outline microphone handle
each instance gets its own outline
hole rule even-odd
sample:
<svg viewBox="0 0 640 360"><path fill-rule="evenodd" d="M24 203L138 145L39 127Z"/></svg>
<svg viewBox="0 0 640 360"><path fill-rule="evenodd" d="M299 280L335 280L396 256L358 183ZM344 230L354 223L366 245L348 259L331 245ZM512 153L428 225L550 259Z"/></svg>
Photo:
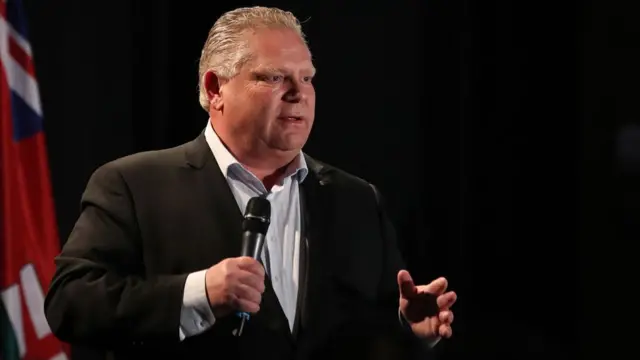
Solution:
<svg viewBox="0 0 640 360"><path fill-rule="evenodd" d="M242 244L242 256L248 256L253 258L259 261L262 249L264 243L265 235L258 232L246 231L243 233ZM232 333L233 335L238 337L241 336L246 322L250 319L251 315L247 312L240 311L235 314L240 318L240 322L238 328L234 329Z"/></svg>
<svg viewBox="0 0 640 360"><path fill-rule="evenodd" d="M247 230L243 232L242 239L242 247L241 256L247 256L259 260L264 242L265 236L264 234Z"/></svg>

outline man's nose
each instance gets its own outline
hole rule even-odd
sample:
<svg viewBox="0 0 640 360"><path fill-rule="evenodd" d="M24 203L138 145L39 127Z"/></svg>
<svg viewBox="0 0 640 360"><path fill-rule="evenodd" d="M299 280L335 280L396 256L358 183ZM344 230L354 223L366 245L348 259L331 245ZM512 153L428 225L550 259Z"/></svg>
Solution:
<svg viewBox="0 0 640 360"><path fill-rule="evenodd" d="M289 90L285 93L284 98L286 101L293 102L301 102L306 100L307 95L302 87L302 84L297 80L293 79L289 81Z"/></svg>

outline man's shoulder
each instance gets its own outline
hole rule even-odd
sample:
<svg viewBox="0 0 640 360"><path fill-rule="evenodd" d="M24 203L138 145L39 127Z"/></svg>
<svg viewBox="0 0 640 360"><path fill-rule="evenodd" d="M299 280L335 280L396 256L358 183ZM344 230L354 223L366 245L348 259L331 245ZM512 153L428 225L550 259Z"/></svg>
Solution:
<svg viewBox="0 0 640 360"><path fill-rule="evenodd" d="M118 174L124 177L136 177L152 178L168 171L174 171L179 168L188 166L186 154L193 141L191 141L173 147L143 151L123 156L105 163L97 167L94 172L94 176L100 174Z"/></svg>
<svg viewBox="0 0 640 360"><path fill-rule="evenodd" d="M333 165L317 159L305 153L306 160L310 170L316 174L321 182L331 183L348 187L366 187L368 188L372 186L370 182L363 178L343 169L343 168Z"/></svg>

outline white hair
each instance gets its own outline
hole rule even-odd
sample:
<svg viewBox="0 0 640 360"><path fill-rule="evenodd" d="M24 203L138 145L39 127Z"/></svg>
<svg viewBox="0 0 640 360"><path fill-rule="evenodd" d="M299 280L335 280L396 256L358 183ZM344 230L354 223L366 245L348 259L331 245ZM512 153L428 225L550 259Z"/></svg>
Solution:
<svg viewBox="0 0 640 360"><path fill-rule="evenodd" d="M205 73L211 69L220 77L229 79L235 76L241 68L250 58L246 41L241 38L245 30L252 30L260 28L287 28L296 32L306 44L305 36L298 19L290 12L275 8L255 6L239 8L225 13L216 21L210 30L202 51L199 64L199 103L205 111L209 112L209 102L203 82Z"/></svg>

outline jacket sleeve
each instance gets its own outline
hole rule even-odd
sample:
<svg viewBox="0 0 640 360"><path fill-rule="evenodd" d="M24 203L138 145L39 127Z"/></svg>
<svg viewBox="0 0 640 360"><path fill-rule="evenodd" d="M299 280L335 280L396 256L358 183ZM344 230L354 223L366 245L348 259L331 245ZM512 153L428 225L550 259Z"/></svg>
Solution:
<svg viewBox="0 0 640 360"><path fill-rule="evenodd" d="M395 330L395 344L402 349L400 358L413 359L435 359L435 354L433 348L437 342L429 341L417 338L413 333L410 327L402 315L399 308L399 287L397 281L397 275L400 270L407 269L405 263L398 241L395 229L391 220L387 213L383 197L375 186L371 184L376 200L379 222L382 234L383 244L382 243L383 265L379 286L379 299L380 307L383 308L389 318L393 317L393 320L387 320L387 324Z"/></svg>
<svg viewBox="0 0 640 360"><path fill-rule="evenodd" d="M143 252L136 216L135 205L129 189L115 162L101 167L92 174L81 200L81 213L60 254L55 258L56 270L45 299L45 313L52 331L59 339L73 344L134 345L151 342L177 342L184 288L187 274L145 276Z"/></svg>
<svg viewBox="0 0 640 360"><path fill-rule="evenodd" d="M405 269L405 263L400 250L395 229L386 211L384 200L378 189L373 185L371 185L376 201L378 218L383 240L382 248L383 258L383 267L379 287L379 296L380 302L391 309L396 313L399 306L399 289L397 283L397 275L400 270Z"/></svg>

